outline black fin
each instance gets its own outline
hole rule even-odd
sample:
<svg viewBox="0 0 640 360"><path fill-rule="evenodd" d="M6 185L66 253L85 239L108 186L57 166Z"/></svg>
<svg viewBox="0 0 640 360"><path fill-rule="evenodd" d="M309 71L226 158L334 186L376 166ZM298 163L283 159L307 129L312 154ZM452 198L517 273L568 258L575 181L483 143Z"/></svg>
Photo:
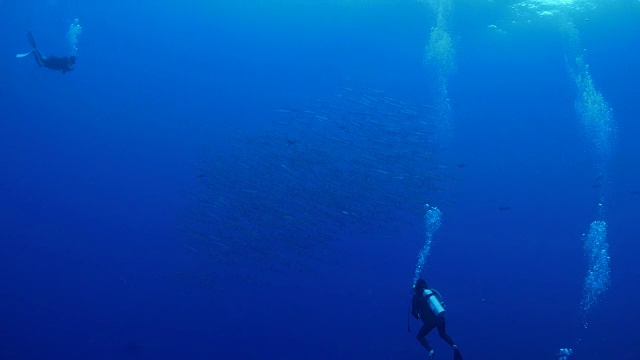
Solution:
<svg viewBox="0 0 640 360"><path fill-rule="evenodd" d="M37 45L34 37L31 32L28 32L27 37L27 38L29 42L32 47L32 48L36 49L37 47Z"/></svg>
<svg viewBox="0 0 640 360"><path fill-rule="evenodd" d="M463 358L461 353L457 348L455 349L454 350L454 360L463 360Z"/></svg>

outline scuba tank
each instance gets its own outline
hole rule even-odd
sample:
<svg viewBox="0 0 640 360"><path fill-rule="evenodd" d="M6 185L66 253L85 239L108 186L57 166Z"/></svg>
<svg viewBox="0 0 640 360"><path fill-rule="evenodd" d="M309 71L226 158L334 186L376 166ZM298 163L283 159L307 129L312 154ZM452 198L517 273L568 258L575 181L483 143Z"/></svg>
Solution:
<svg viewBox="0 0 640 360"><path fill-rule="evenodd" d="M439 294L436 290L426 289L423 291L423 295L426 299L433 314L437 317L445 314L445 310L442 304L439 299Z"/></svg>

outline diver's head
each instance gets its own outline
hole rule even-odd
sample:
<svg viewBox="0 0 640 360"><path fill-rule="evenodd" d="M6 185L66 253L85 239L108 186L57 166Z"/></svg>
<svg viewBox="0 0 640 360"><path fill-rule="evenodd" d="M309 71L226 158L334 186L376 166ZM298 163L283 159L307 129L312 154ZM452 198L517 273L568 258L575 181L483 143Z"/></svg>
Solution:
<svg viewBox="0 0 640 360"><path fill-rule="evenodd" d="M69 60L70 65L74 65L76 61L76 56L71 56L70 55Z"/></svg>
<svg viewBox="0 0 640 360"><path fill-rule="evenodd" d="M414 288L416 291L420 291L428 288L428 285L424 279L421 278L417 280L414 286Z"/></svg>

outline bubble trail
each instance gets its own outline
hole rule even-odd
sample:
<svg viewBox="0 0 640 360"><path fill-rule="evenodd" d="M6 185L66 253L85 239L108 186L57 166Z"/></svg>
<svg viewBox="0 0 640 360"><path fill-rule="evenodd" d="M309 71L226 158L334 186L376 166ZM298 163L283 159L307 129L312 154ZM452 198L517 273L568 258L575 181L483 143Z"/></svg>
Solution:
<svg viewBox="0 0 640 360"><path fill-rule="evenodd" d="M584 285L584 292L581 304L581 308L585 314L601 299L602 295L608 288L610 284L610 258L608 254L607 231L607 224L603 221L595 221L591 223L589 234L584 235L584 242L585 252L588 262L588 269Z"/></svg>
<svg viewBox="0 0 640 360"><path fill-rule="evenodd" d="M413 283L415 283L418 279L423 270L427 258L429 254L434 234L438 231L441 225L441 220L442 212L436 207L432 207L427 204L425 204L426 213L424 218L425 222L425 243L419 254L414 276Z"/></svg>
<svg viewBox="0 0 640 360"><path fill-rule="evenodd" d="M69 44L71 48L71 55L76 56L78 52L77 43L78 45L78 39L82 32L82 28L79 23L79 19L76 18L70 25L66 36Z"/></svg>

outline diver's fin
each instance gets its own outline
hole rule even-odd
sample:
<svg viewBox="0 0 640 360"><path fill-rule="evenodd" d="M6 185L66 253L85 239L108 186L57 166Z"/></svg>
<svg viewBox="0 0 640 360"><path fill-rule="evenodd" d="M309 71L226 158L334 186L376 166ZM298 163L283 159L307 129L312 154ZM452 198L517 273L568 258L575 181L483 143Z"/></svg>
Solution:
<svg viewBox="0 0 640 360"><path fill-rule="evenodd" d="M457 347L455 348L454 349L454 360L463 360L462 354L461 353Z"/></svg>
<svg viewBox="0 0 640 360"><path fill-rule="evenodd" d="M16 58L24 58L32 54L33 52L34 51L30 51L30 52L22 54L18 54L17 53Z"/></svg>
<svg viewBox="0 0 640 360"><path fill-rule="evenodd" d="M36 49L37 47L37 45L34 37L32 33L28 31L27 38L29 42L32 47L32 48Z"/></svg>

